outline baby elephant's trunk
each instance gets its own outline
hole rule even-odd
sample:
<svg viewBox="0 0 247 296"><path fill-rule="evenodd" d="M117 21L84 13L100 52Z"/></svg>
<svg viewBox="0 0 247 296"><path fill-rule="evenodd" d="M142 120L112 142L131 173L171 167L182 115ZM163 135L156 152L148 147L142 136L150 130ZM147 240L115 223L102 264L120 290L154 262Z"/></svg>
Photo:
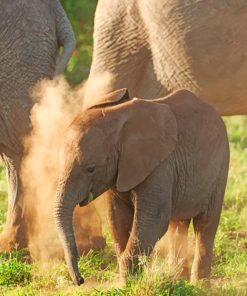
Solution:
<svg viewBox="0 0 247 296"><path fill-rule="evenodd" d="M74 284L79 285L83 284L84 280L81 276L79 271L77 262L78 256L75 240L72 222L73 213L74 207L75 209L76 204L74 204L72 198L66 198L66 202L63 194L59 193L56 199L54 211L55 220L57 227L59 236L65 253L65 257L69 272Z"/></svg>

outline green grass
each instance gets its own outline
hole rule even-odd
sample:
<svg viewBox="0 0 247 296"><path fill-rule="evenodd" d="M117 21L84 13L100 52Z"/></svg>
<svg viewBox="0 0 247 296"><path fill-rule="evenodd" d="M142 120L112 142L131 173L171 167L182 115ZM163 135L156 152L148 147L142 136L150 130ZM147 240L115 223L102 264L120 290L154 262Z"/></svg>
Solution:
<svg viewBox="0 0 247 296"><path fill-rule="evenodd" d="M130 280L125 288L119 287L117 272L117 263L111 238L107 236L108 243L106 250L97 252L91 251L84 257L80 257L79 268L86 280L85 286L77 287L73 286L69 277L66 266L63 262L35 262L31 264L26 263L25 259L27 255L26 251L15 251L9 254L0 255L0 295L62 295L92 295L96 296L107 295L111 296L120 295L147 296L151 295L160 296L168 295L177 296L211 295L236 296L247 296L247 117L234 117L225 119L228 131L231 149L231 160L229 177L221 219L215 242L215 255L212 268L212 284L210 289L204 287L202 283L192 285L186 281L180 281L168 276L166 263L164 258L156 257L153 261L149 262L142 275ZM2 168L0 168L0 229L4 223L7 205L6 182Z"/></svg>
<svg viewBox="0 0 247 296"><path fill-rule="evenodd" d="M31 275L31 265L24 262L22 262L23 255L23 251L19 252L16 252L18 251L7 254L1 254L0 257L0 263L1 261L0 270L0 286L6 286L8 287L14 285L22 285L29 284Z"/></svg>

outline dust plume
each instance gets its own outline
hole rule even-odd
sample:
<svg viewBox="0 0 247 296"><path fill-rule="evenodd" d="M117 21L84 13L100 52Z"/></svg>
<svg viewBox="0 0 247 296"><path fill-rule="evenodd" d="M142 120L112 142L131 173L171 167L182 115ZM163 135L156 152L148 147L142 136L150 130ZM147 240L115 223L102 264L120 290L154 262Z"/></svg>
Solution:
<svg viewBox="0 0 247 296"><path fill-rule="evenodd" d="M58 168L58 151L66 128L79 108L79 101L75 100L70 92L69 87L63 79L51 81L45 80L41 82L33 89L32 96L36 103L33 108L31 114L32 131L24 141L24 145L26 154L22 166L22 179L24 186L24 203L28 229L29 248L33 257L37 258L46 259L46 255L51 256L56 253L60 245L56 235L55 226L52 217L52 206L53 198L56 187Z"/></svg>
<svg viewBox="0 0 247 296"><path fill-rule="evenodd" d="M87 92L88 101L90 101L90 91L94 90L91 95L95 101L97 97L103 94L103 85L110 76L105 74L102 79L97 78L95 82L90 83L90 87L84 87L85 83L75 89L71 89L63 78L52 80L45 80L38 83L34 88L32 92L32 97L35 103L31 113L31 131L24 141L25 156L23 160L21 178L24 185L24 209L28 235L28 246L32 257L37 259L46 260L53 258L59 258L63 257L63 252L56 231L55 224L53 218L53 202L56 190L59 166L59 149L63 139L64 132L73 119L82 109L85 88ZM91 214L89 205L89 209L81 208L77 209L78 215L73 216L80 217L80 211L84 211L83 216L94 219L94 225L86 227L88 232L93 232L92 236L100 237L101 233L101 222L95 215L95 208L91 205ZM93 242L95 238L92 238L87 245L97 248ZM100 90L97 96L97 89L101 89ZM86 235L88 239L91 236ZM95 88L91 87L95 84Z"/></svg>
<svg viewBox="0 0 247 296"><path fill-rule="evenodd" d="M113 75L108 72L105 72L100 75L88 80L85 85L84 89L84 93L83 110L84 110L92 106L96 103L99 98L112 91L112 86L114 82L114 80Z"/></svg>

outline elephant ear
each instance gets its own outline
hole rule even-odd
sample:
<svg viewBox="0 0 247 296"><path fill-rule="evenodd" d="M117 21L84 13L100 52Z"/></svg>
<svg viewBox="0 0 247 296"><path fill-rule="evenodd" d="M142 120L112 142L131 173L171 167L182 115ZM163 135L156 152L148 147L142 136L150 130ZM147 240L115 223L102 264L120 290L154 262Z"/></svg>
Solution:
<svg viewBox="0 0 247 296"><path fill-rule="evenodd" d="M88 109L98 108L102 108L119 104L129 100L129 95L128 90L127 88L123 88L110 93L99 99L95 104L91 105Z"/></svg>
<svg viewBox="0 0 247 296"><path fill-rule="evenodd" d="M118 164L118 173L116 185L117 189L121 192L129 191L145 180L150 173L162 162L168 157L175 148L177 143L177 124L176 119L169 106L165 104L161 104L150 101L141 100L137 99L133 99L131 102L127 103L124 112L127 118L120 131L119 142L120 152Z"/></svg>

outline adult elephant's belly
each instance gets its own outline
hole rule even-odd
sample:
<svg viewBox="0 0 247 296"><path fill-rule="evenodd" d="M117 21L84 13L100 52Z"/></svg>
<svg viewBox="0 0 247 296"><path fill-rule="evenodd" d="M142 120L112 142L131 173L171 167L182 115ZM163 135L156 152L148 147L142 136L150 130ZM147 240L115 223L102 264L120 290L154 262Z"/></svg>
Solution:
<svg viewBox="0 0 247 296"><path fill-rule="evenodd" d="M201 1L167 1L168 5L162 5L164 26L157 26L158 44L153 40L153 49L157 76L168 89L168 91L173 91L179 88L186 88L191 90L208 102L215 106L218 111L224 115L239 114L247 114L247 1L241 1ZM162 58L161 53L165 53Z"/></svg>
<svg viewBox="0 0 247 296"><path fill-rule="evenodd" d="M42 1L8 1L1 7L0 16L0 68L0 100L21 98L29 94L30 88L39 80L43 78L52 78L55 68L55 60L58 46L56 36L55 20L50 7Z"/></svg>

